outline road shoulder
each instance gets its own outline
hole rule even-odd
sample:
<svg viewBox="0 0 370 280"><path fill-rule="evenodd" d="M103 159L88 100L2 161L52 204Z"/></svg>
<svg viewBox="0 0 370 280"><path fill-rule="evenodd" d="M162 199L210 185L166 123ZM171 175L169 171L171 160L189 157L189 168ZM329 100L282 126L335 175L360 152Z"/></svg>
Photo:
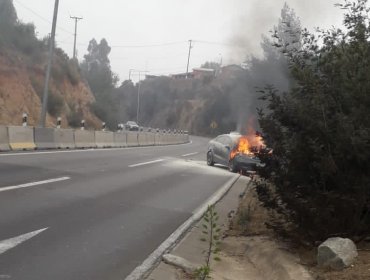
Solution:
<svg viewBox="0 0 370 280"><path fill-rule="evenodd" d="M245 197L253 196L249 192L250 185L247 184L251 181L246 177L240 177L229 191L216 205L216 210L220 217L219 223L224 233L224 237L221 244L220 262L214 262L211 264L212 278L216 280L227 279L233 280L246 279L260 280L265 279L287 280L290 279L312 279L310 275L304 267L300 265L296 256L288 252L281 243L264 233L247 236L234 235L230 229L233 227L230 223L235 222L238 209ZM174 249L169 253L173 255L184 259L196 267L201 267L204 263L204 254L207 244L200 241L202 234L202 220L193 226L193 227ZM188 279L193 279L190 275L173 265L169 265L162 261L152 272L146 279L149 280L158 280L167 279L171 280Z"/></svg>

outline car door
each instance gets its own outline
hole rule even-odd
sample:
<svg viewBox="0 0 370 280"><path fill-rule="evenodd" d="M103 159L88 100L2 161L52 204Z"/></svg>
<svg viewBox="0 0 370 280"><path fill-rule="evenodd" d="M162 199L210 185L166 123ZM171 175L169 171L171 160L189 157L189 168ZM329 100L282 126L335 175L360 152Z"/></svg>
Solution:
<svg viewBox="0 0 370 280"><path fill-rule="evenodd" d="M231 137L227 136L225 136L221 139L220 152L219 154L221 163L225 165L228 165L229 161L230 153L232 146L232 141Z"/></svg>
<svg viewBox="0 0 370 280"><path fill-rule="evenodd" d="M222 143L221 143L223 136L220 136L216 138L211 142L213 142L212 145L213 154L215 162L220 163L221 163L222 159L221 157L222 149Z"/></svg>

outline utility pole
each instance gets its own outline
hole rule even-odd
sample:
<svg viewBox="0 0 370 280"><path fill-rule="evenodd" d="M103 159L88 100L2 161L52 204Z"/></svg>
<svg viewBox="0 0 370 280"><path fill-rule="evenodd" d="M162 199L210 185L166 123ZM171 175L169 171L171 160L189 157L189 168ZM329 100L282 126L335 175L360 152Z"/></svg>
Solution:
<svg viewBox="0 0 370 280"><path fill-rule="evenodd" d="M46 115L48 96L48 89L50 76L52 61L54 50L55 41L55 37L57 18L58 12L59 0L55 0L52 28L51 35L49 43L49 54L47 67L46 72L45 84L44 88L43 97L43 101L40 119L40 125L41 127L45 127Z"/></svg>
<svg viewBox="0 0 370 280"><path fill-rule="evenodd" d="M74 16L75 17L70 16L70 18L75 20L75 26L74 41L73 56L74 61L76 58L76 45L77 33L77 29L78 21L83 19L82 17L78 17Z"/></svg>
<svg viewBox="0 0 370 280"><path fill-rule="evenodd" d="M141 82L140 84L141 78L141 73L146 73L150 71L137 70L135 69L130 69L129 72L129 80L131 77L131 72L137 72L139 76L138 86L137 101L137 110L136 119L136 123L139 124L139 120L140 104L140 98Z"/></svg>
<svg viewBox="0 0 370 280"><path fill-rule="evenodd" d="M139 126L139 118L140 102L140 91L141 83L140 84L141 75L140 77L141 73L139 70L139 76L138 87L137 102L137 111L136 122Z"/></svg>
<svg viewBox="0 0 370 280"><path fill-rule="evenodd" d="M135 71L135 69L129 69L129 76L128 80L131 81L131 72Z"/></svg>
<svg viewBox="0 0 370 280"><path fill-rule="evenodd" d="M189 40L189 47L188 58L187 65L186 74L186 78L188 78L189 64L190 60L191 50L193 48L192 45L192 40Z"/></svg>

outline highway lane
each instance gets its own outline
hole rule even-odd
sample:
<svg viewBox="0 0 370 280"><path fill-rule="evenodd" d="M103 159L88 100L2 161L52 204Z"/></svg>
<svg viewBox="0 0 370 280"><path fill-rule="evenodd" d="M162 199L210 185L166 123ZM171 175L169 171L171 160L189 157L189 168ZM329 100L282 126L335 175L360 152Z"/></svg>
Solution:
<svg viewBox="0 0 370 280"><path fill-rule="evenodd" d="M9 279L79 279L123 279L153 251L205 201L225 183L232 175L223 169L205 166L205 149L208 139L193 137L192 144L160 147L75 151L0 154L0 276ZM17 188L21 185L32 182L38 182L57 178L66 178L60 181ZM9 185L17 189L1 191ZM6 251L4 244L14 247ZM14 246L20 239L25 241ZM25 234L34 232L35 236Z"/></svg>

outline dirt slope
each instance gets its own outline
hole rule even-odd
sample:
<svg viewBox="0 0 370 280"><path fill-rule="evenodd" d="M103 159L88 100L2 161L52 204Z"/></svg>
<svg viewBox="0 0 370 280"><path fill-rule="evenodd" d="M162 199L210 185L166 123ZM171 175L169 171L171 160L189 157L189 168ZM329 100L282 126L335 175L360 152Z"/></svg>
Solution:
<svg viewBox="0 0 370 280"><path fill-rule="evenodd" d="M25 56L12 51L2 51L0 54L0 124L5 125L20 125L22 122L22 114L27 113L29 117L29 125L38 125L41 109L41 99L45 76L45 65L38 63L31 63L29 59ZM80 77L72 83L67 75L61 75L57 81L52 77L50 85L50 92L59 99L59 105L58 110L52 115L48 113L47 118L47 126L51 127L55 124L57 116L61 116L63 121L63 127L69 127L67 117L75 116L76 119L84 118L90 127L99 127L101 122L90 110L89 104L94 101L94 97L86 83L82 81ZM54 66L57 69L58 60Z"/></svg>

